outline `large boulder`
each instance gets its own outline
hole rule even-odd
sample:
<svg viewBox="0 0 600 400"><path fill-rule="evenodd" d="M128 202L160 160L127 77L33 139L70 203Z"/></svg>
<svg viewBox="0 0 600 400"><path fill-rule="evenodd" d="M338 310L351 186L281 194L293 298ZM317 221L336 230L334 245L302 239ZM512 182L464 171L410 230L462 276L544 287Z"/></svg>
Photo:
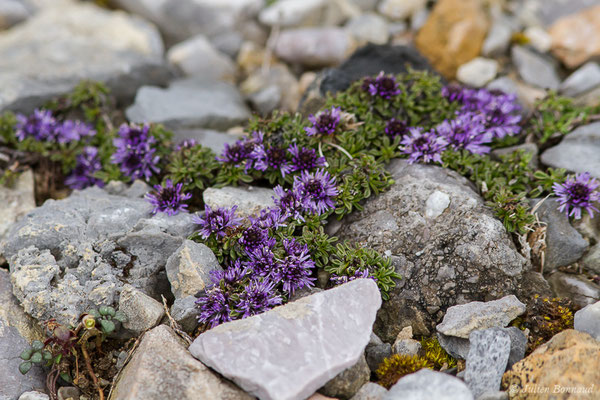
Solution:
<svg viewBox="0 0 600 400"><path fill-rule="evenodd" d="M30 211L35 208L34 181L34 176L32 170L26 170L18 177L14 185L8 187L0 184L0 204L3 204L0 208L0 241L13 223Z"/></svg>
<svg viewBox="0 0 600 400"><path fill-rule="evenodd" d="M488 301L519 292L523 277L530 265L517 251L510 237L501 223L484 204L482 199L467 180L454 172L440 167L416 164L412 166L403 160L395 160L388 167L395 182L389 190L367 201L363 211L353 213L344 220L338 236L362 247L371 248L391 256L396 271L402 276L381 309L374 330L384 341L393 342L402 328L411 324L415 334L428 334L435 323L440 321L447 307L472 301Z"/></svg>
<svg viewBox="0 0 600 400"><path fill-rule="evenodd" d="M96 80L105 82L118 98L131 98L141 84L164 84L169 76L163 60L163 45L159 32L150 24L139 18L130 16L122 12L112 12L87 3L63 2L60 7L46 7L22 24L0 34L0 85L3 89L0 95L0 111L7 109L28 112L42 104L54 96L66 93L82 80Z"/></svg>
<svg viewBox="0 0 600 400"><path fill-rule="evenodd" d="M128 283L150 296L160 300L161 293L170 298L170 290L164 269L168 258L194 229L189 213L167 218L162 215L151 216L152 206L142 198L112 195L99 188L90 188L80 192L76 192L65 200L49 200L42 206L34 210L14 225L0 246L9 263L14 293L24 307L26 312L39 320L55 318L62 323L74 323L81 313L92 307L118 304L120 291Z"/></svg>

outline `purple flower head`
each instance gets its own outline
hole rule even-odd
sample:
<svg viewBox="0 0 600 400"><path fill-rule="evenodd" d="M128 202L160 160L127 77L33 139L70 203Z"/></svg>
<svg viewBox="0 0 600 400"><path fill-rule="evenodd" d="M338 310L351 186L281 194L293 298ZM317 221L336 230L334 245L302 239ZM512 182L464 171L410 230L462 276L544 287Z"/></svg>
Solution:
<svg viewBox="0 0 600 400"><path fill-rule="evenodd" d="M357 270L354 274L350 276L346 275L339 276L335 274L331 274L330 280L334 285L338 285L342 284L358 279L372 279L375 281L377 281L376 277L369 272L368 268L363 270Z"/></svg>
<svg viewBox="0 0 600 400"><path fill-rule="evenodd" d="M270 277L274 271L275 261L275 256L272 250L272 245L275 243L269 243L246 253L248 254L249 261L245 263L245 272L253 275L265 277Z"/></svg>
<svg viewBox="0 0 600 400"><path fill-rule="evenodd" d="M239 300L236 311L242 313L242 318L244 318L262 313L282 303L282 299L275 289L275 284L268 280L264 280L252 279L239 296Z"/></svg>
<svg viewBox="0 0 600 400"><path fill-rule="evenodd" d="M217 161L239 166L245 163L245 172L252 168L256 159L262 156L264 152L263 137L263 133L259 131L254 131L252 135L239 140L234 145L225 144L225 148L221 156L216 157Z"/></svg>
<svg viewBox="0 0 600 400"><path fill-rule="evenodd" d="M76 157L76 165L72 172L65 180L65 184L71 188L80 190L90 186L96 185L100 187L104 187L104 182L100 179L94 177L94 174L103 168L98 156L98 148L91 146L85 146L83 152Z"/></svg>
<svg viewBox="0 0 600 400"><path fill-rule="evenodd" d="M231 321L231 309L229 303L229 295L218 287L216 287L207 292L205 296L199 298L196 302L199 309L198 321L204 324L208 324L210 328L212 328L225 322Z"/></svg>
<svg viewBox="0 0 600 400"><path fill-rule="evenodd" d="M471 89L464 88L460 86L455 84L451 84L442 88L442 95L447 98L451 103L456 101L462 103L466 97L467 93Z"/></svg>
<svg viewBox="0 0 600 400"><path fill-rule="evenodd" d="M405 136L401 143L403 153L409 155L408 162L411 164L417 162L429 163L430 162L441 162L441 153L447 146L447 141L442 137L438 137L434 131L425 132L420 128L409 128L410 135Z"/></svg>
<svg viewBox="0 0 600 400"><path fill-rule="evenodd" d="M250 216L249 219L252 224L264 229L270 229L277 230L279 227L284 226L288 216L283 210L277 207L272 207L274 208L262 209L258 216Z"/></svg>
<svg viewBox="0 0 600 400"><path fill-rule="evenodd" d="M291 217L295 220L304 222L305 220L302 215L303 211L304 211L303 200L298 194L295 190L288 190L281 187L283 186L279 185L274 188L275 196L273 198L275 203L278 208L282 211L283 215L287 217Z"/></svg>
<svg viewBox="0 0 600 400"><path fill-rule="evenodd" d="M334 134L340 122L341 116L341 109L338 107L333 107L329 110L325 110L320 112L315 115L311 114L308 118L313 125L312 127L306 127L305 130L308 136L312 136L321 134L326 135L330 135Z"/></svg>
<svg viewBox="0 0 600 400"><path fill-rule="evenodd" d="M68 143L74 141L78 141L87 136L94 136L96 133L90 125L78 121L66 120L61 124L57 124L54 132L55 140L61 143Z"/></svg>
<svg viewBox="0 0 600 400"><path fill-rule="evenodd" d="M213 286L228 287L232 287L239 282L241 282L246 276L246 269L242 266L241 262L238 258L224 270L210 270L210 278Z"/></svg>
<svg viewBox="0 0 600 400"><path fill-rule="evenodd" d="M401 93L397 83L395 77L391 75L385 75L383 71L382 70L378 76L375 79L371 81L368 87L368 91L370 95L374 97L378 96L385 99L389 99Z"/></svg>
<svg viewBox="0 0 600 400"><path fill-rule="evenodd" d="M399 120L393 118L386 123L385 131L386 135L393 139L404 136L408 131L408 126L405 121Z"/></svg>
<svg viewBox="0 0 600 400"><path fill-rule="evenodd" d="M291 171L302 171L325 166L325 158L317 156L316 150L314 149L302 147L302 149L298 148L297 144L293 144L289 146L288 151L292 154L292 158Z"/></svg>
<svg viewBox="0 0 600 400"><path fill-rule="evenodd" d="M254 166L257 170L264 171L269 168L280 171L283 177L293 171L292 168L288 162L286 157L287 151L280 147L274 146L265 150L263 146L257 146L253 153L253 156L255 160Z"/></svg>
<svg viewBox="0 0 600 400"><path fill-rule="evenodd" d="M557 201L560 203L559 210L570 216L574 216L576 220L581 218L582 210L587 211L593 218L593 211L599 210L592 204L600 200L600 192L596 190L600 185L598 181L590 176L588 172L581 174L577 174L574 179L571 175L563 184L554 183L553 188L554 194L558 197Z"/></svg>
<svg viewBox="0 0 600 400"><path fill-rule="evenodd" d="M53 116L51 111L47 110L36 109L29 117L27 117L21 114L17 115L17 122L15 127L16 131L15 135L19 141L23 141L26 137L32 137L39 141L52 139L56 128L57 122Z"/></svg>
<svg viewBox="0 0 600 400"><path fill-rule="evenodd" d="M485 144L492 142L492 134L486 131L485 122L482 116L471 112L464 112L457 115L455 119L448 121L444 121L435 128L438 134L446 139L447 143L455 149L465 149L476 154L485 154L490 152L491 148Z"/></svg>
<svg viewBox="0 0 600 400"><path fill-rule="evenodd" d="M243 231L242 235L238 241L244 248L247 253L249 253L258 248L262 246L266 243L270 243L273 239L269 238L268 234L268 230L257 225L251 225L250 227Z"/></svg>
<svg viewBox="0 0 600 400"><path fill-rule="evenodd" d="M308 247L299 243L293 238L291 239L283 239L283 244L286 254L281 260L277 260L275 271L273 275L275 280L282 282L284 291L292 294L297 290L306 287L314 286L315 278L311 277L312 271L315 267L314 261L310 257Z"/></svg>
<svg viewBox="0 0 600 400"><path fill-rule="evenodd" d="M301 175L295 177L294 184L294 189L302 200L304 208L314 214L321 214L335 207L335 198L338 194L338 190L335 182L335 178L330 176L329 172L322 170L318 170L314 173L310 173L306 171L302 171Z"/></svg>
<svg viewBox="0 0 600 400"><path fill-rule="evenodd" d="M227 235L228 231L240 225L241 219L235 216L235 212L238 206L234 206L230 209L220 207L214 211L209 205L205 205L205 212L203 216L196 215L191 219L194 223L200 226L199 232L204 239L207 239L211 234L215 234L218 237L223 237Z"/></svg>
<svg viewBox="0 0 600 400"><path fill-rule="evenodd" d="M198 143L193 139L184 139L180 144L176 146L175 151L180 151L183 149L187 149L192 148L198 145Z"/></svg>
<svg viewBox="0 0 600 400"><path fill-rule="evenodd" d="M160 211L165 213L170 216L175 215L180 212L187 212L187 205L183 202L189 199L193 196L189 193L183 193L181 192L183 184L179 183L173 187L173 182L168 178L164 186L158 185L154 185L155 192L146 194L146 198L154 207L152 213L155 214Z"/></svg>
<svg viewBox="0 0 600 400"><path fill-rule="evenodd" d="M157 151L151 146L156 143L156 139L149 134L149 126L145 125L141 126L133 124L122 124L118 132L119 137L113 140L113 145L117 148L111 159L112 164L120 164L120 169L123 174L134 180L142 177L148 180L155 174L161 172L157 165L160 160L159 156L153 154Z"/></svg>

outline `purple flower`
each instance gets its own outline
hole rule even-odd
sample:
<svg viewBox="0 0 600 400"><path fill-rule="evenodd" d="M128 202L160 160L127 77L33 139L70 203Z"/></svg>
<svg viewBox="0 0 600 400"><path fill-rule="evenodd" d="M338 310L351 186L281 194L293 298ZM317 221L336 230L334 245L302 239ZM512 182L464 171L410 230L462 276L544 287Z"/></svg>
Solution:
<svg viewBox="0 0 600 400"><path fill-rule="evenodd" d="M329 172L322 170L318 170L314 173L310 173L306 171L302 171L301 175L295 177L294 184L294 189L302 200L304 208L314 214L322 214L330 209L335 207L335 202L334 198L338 195L338 190L335 183L335 178L330 176Z"/></svg>
<svg viewBox="0 0 600 400"><path fill-rule="evenodd" d="M472 90L470 89L464 88L460 86L455 84L451 84L442 88L442 95L447 98L451 102L463 102L466 97L468 91Z"/></svg>
<svg viewBox="0 0 600 400"><path fill-rule="evenodd" d="M265 277L270 277L274 271L275 261L275 256L272 250L273 243L268 243L247 253L249 260L245 264L245 272L250 273L251 271L253 275Z"/></svg>
<svg viewBox="0 0 600 400"><path fill-rule="evenodd" d="M282 299L275 289L275 284L267 280L252 279L249 283L244 289L244 290L239 296L239 300L236 311L242 313L242 318L248 317L262 313L282 303Z"/></svg>
<svg viewBox="0 0 600 400"><path fill-rule="evenodd" d="M401 137L405 135L408 131L408 125L403 121L393 118L386 123L385 132L390 138L394 139L397 137Z"/></svg>
<svg viewBox="0 0 600 400"><path fill-rule="evenodd" d="M209 205L205 205L205 212L203 216L195 215L191 220L196 224L201 226L199 232L204 239L207 239L211 234L215 234L218 237L225 237L229 231L241 224L241 219L235 216L235 212L238 206L233 206L231 209L223 208L222 207L215 210L212 210Z"/></svg>
<svg viewBox="0 0 600 400"><path fill-rule="evenodd" d="M438 137L434 131L424 132L420 128L409 128L410 135L405 136L401 143L403 153L409 155L408 162L411 164L419 161L424 163L435 162L441 162L441 153L447 146L447 141L442 137Z"/></svg>
<svg viewBox="0 0 600 400"><path fill-rule="evenodd" d="M399 88L394 76L390 75L385 75L382 70L379 75L375 79L370 81L368 87L368 91L370 95L374 97L378 96L385 99L388 99L401 93L401 91Z"/></svg>
<svg viewBox="0 0 600 400"><path fill-rule="evenodd" d="M243 231L242 235L238 241L244 248L247 253L251 252L256 249L270 242L268 234L268 230L257 225L252 225Z"/></svg>
<svg viewBox="0 0 600 400"><path fill-rule="evenodd" d="M449 121L445 121L438 125L435 129L439 135L443 136L450 145L456 150L465 149L476 154L485 154L490 152L491 148L485 144L492 142L492 134L486 131L483 116L470 112L466 112L457 115L455 119Z"/></svg>
<svg viewBox="0 0 600 400"><path fill-rule="evenodd" d="M277 230L280 226L286 226L285 222L289 216L283 210L277 207L272 207L274 208L262 209L258 216L250 216L249 219L252 225L256 225L260 227L260 228Z"/></svg>
<svg viewBox="0 0 600 400"><path fill-rule="evenodd" d="M74 141L78 141L87 136L94 136L96 133L90 125L77 121L67 120L60 124L56 125L54 132L54 136L56 141L60 143L68 143Z"/></svg>
<svg viewBox="0 0 600 400"><path fill-rule="evenodd" d="M247 274L246 269L242 267L241 261L238 259L223 270L210 270L210 278L213 286L225 287L229 289L235 288L235 285L240 282L245 278Z"/></svg>
<svg viewBox="0 0 600 400"><path fill-rule="evenodd" d="M308 118L313 125L312 127L305 127L305 130L308 136L312 136L320 134L329 135L334 134L339 124L341 116L341 109L338 107L333 107L329 110L325 110L320 112L315 115L311 114Z"/></svg>
<svg viewBox="0 0 600 400"><path fill-rule="evenodd" d="M196 146L199 144L193 139L184 139L180 144L176 146L175 151L180 151L183 149L188 149Z"/></svg>
<svg viewBox="0 0 600 400"><path fill-rule="evenodd" d="M72 172L65 180L65 184L71 188L80 190L90 186L96 185L100 187L104 187L104 182L100 179L94 177L94 174L103 168L98 156L98 151L97 147L87 146L83 148L83 152L76 157L76 165Z"/></svg>
<svg viewBox="0 0 600 400"><path fill-rule="evenodd" d="M37 109L28 117L21 114L17 115L17 122L15 127L16 131L15 135L19 141L23 141L26 137L32 137L38 141L47 140L52 140L57 123L57 122L53 116L51 111Z"/></svg>
<svg viewBox="0 0 600 400"><path fill-rule="evenodd" d="M253 167L254 162L257 158L260 155L264 152L263 143L263 133L254 131L250 137L246 137L237 141L234 145L225 144L225 149L219 158L219 156L215 157L218 161L234 165L239 166L245 163L245 170L247 171Z"/></svg>
<svg viewBox="0 0 600 400"><path fill-rule="evenodd" d="M120 164L120 169L123 174L133 180L144 177L147 181L151 178L153 174L161 172L157 165L161 157L153 155L157 150L151 146L157 142L155 138L149 134L149 125L140 126L132 124L122 124L119 129L118 133L119 137L113 139L113 145L117 148L111 159L112 164Z"/></svg>
<svg viewBox="0 0 600 400"><path fill-rule="evenodd" d="M325 158L317 156L316 149L302 147L302 149L298 148L297 144L293 144L289 146L288 151L292 154L292 158L291 171L302 171L325 166Z"/></svg>
<svg viewBox="0 0 600 400"><path fill-rule="evenodd" d="M264 171L269 168L280 171L283 177L293 171L286 158L286 152L283 148L275 146L265 150L263 146L258 146L254 151L253 157L256 159L254 166L257 170Z"/></svg>
<svg viewBox="0 0 600 400"><path fill-rule="evenodd" d="M276 281L280 281L283 285L283 290L291 294L300 288L314 286L313 282L316 279L311 277L312 271L315 267L314 261L310 257L308 247L299 243L293 238L291 239L283 239L283 245L286 253L282 260L277 260L273 276Z"/></svg>
<svg viewBox="0 0 600 400"><path fill-rule="evenodd" d="M280 184L273 189L277 197L273 197L275 204L283 213L286 217L290 216L295 220L304 222L305 221L302 215L303 210L304 212L303 200L296 191L292 190L284 189Z"/></svg>
<svg viewBox="0 0 600 400"><path fill-rule="evenodd" d="M222 323L227 322L232 320L231 315L231 309L229 303L229 294L218 287L215 287L208 291L205 296L199 298L196 303L200 310L198 317L199 323L208 324L211 329L212 328Z"/></svg>
<svg viewBox="0 0 600 400"><path fill-rule="evenodd" d="M593 218L593 211L599 210L592 204L600 200L600 193L596 190L600 185L598 181L590 176L588 172L582 174L578 174L574 177L568 177L564 184L554 183L553 188L554 194L558 197L557 201L560 203L559 210L569 216L575 216L575 219L581 219L582 210L587 211Z"/></svg>
<svg viewBox="0 0 600 400"><path fill-rule="evenodd" d="M158 185L154 185L155 192L146 194L146 199L155 207L151 213L155 214L160 211L165 213L170 216L176 215L180 212L187 212L187 204L182 203L193 196L189 193L181 193L183 185L181 182L174 186L171 179L167 179L164 186Z"/></svg>

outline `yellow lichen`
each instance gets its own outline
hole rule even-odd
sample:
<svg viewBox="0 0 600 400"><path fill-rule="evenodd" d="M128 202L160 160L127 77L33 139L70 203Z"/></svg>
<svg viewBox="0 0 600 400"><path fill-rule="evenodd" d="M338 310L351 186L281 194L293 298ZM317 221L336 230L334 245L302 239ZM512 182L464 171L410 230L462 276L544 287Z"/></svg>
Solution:
<svg viewBox="0 0 600 400"><path fill-rule="evenodd" d="M401 377L418 371L424 368L433 369L433 364L428 360L422 357L415 355L412 356L408 355L395 354L383 360L376 372L378 379L378 383L388 389L396 383Z"/></svg>

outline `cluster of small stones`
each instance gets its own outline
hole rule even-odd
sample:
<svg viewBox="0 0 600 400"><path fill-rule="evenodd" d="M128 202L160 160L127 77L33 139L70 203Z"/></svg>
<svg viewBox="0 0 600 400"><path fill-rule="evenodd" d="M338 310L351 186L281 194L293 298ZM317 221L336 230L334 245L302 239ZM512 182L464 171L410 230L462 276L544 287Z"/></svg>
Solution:
<svg viewBox="0 0 600 400"><path fill-rule="evenodd" d="M0 260L5 257L11 272L0 271L0 399L45 399L44 372L37 368L24 377L18 373L19 353L26 344L42 336L37 323L53 317L68 324L92 305L116 305L127 314L124 334L143 339L115 383L110 399L195 399L200 392L210 399L322 399L483 399L528 398L527 386L571 388L595 398L600 380L600 287L584 276L565 272L568 266L582 266L591 276L600 274L600 226L588 217L574 225L548 201L539 207L538 216L547 226L545 280L517 250L509 236L465 180L439 167L412 165L399 161L390 166L397 184L339 225L339 236L389 254L403 279L384 304L372 280L356 280L331 290L319 291L260 315L225 324L201 334L189 345L168 325L160 295L169 299L171 317L189 334L197 328L195 294L207 285L209 271L222 269L209 248L186 239L194 228L188 214L150 216L150 205L141 198L149 189L143 182L89 189L35 209L32 173L22 174L13 188L0 187ZM396 69L408 62L468 85L514 93L527 109L550 88L575 99L578 104L598 105L600 97L600 65L593 60L600 54L600 8L585 0L561 1L526 0L488 7L476 0L346 0L294 0L182 1L114 0L115 11L73 0L0 0L0 110L30 111L57 94L67 93L80 79L104 80L126 107L125 114L131 122L160 122L174 131L176 140L191 138L219 152L225 143L235 142L252 111L265 116L276 110L315 112L323 102L324 90L344 90L350 79ZM523 313L531 294L551 294L571 298L578 307L573 330L565 330L525 358L528 333L508 324ZM445 351L466 364L464 372L423 370L403 377L389 391L369 380L383 359L393 354L419 354L421 335L436 336ZM580 127L559 144L540 152L534 144L525 148L544 164L600 177L600 124ZM269 194L248 191L240 194L240 210L248 215L270 205ZM205 191L205 203L231 207L227 189ZM322 68L339 66L357 46L375 43L341 70L319 72Z"/></svg>

